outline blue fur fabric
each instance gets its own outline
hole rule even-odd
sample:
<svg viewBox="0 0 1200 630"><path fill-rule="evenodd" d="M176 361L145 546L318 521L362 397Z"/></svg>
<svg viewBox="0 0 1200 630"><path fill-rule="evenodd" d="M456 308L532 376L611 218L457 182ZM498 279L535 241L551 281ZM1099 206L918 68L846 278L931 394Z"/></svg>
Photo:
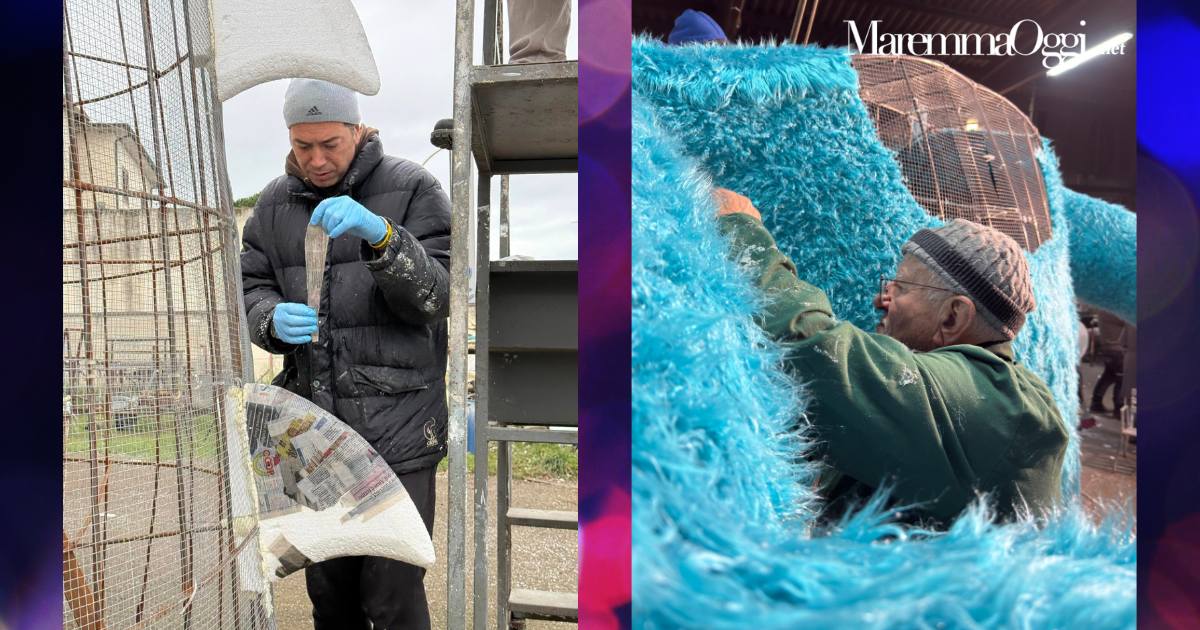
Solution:
<svg viewBox="0 0 1200 630"><path fill-rule="evenodd" d="M827 291L838 315L864 327L875 321L869 301L879 274L893 272L901 244L919 227L937 224L909 196L893 159L875 137L845 51L788 46L694 46L667 48L643 39L634 44L633 155L633 510L635 625L643 628L841 627L1130 627L1134 624L1135 545L1127 526L1113 520L1095 528L1077 503L1078 445L1073 439L1064 482L1071 498L1060 514L1041 530L1026 522L992 527L981 509L970 511L947 533L911 532L888 522L880 497L833 531L814 536L811 523L818 503L809 488L813 472L803 461L805 438L787 431L803 408L804 394L778 370L778 351L749 320L760 297L726 256L727 246L716 231L710 192L714 183L748 195L802 273ZM1068 223L1055 159L1047 149L1042 161L1051 195L1055 236L1030 257L1040 306L1016 344L1020 359L1046 379L1070 423L1075 416L1074 330Z"/></svg>
<svg viewBox="0 0 1200 630"><path fill-rule="evenodd" d="M1136 323L1136 216L1120 206L1062 187L1064 213L1071 226L1071 272L1076 294L1081 300L1109 311L1130 323Z"/></svg>

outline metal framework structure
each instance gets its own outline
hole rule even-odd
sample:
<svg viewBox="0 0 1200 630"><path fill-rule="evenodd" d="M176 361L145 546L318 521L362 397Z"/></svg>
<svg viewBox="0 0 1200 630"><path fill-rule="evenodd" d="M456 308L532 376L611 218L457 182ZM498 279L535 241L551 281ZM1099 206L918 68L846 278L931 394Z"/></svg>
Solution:
<svg viewBox="0 0 1200 630"><path fill-rule="evenodd" d="M63 6L63 569L65 626L85 629L166 627L191 629L274 628L269 590L259 571L257 534L253 528L234 528L254 507L244 487L231 486L228 462L234 428L226 393L242 384L250 367L241 311L236 235L209 50L208 3L195 0L65 0Z"/></svg>
<svg viewBox="0 0 1200 630"><path fill-rule="evenodd" d="M1029 119L1008 100L939 62L913 57L857 55L851 61L859 76L860 96L867 105L882 143L894 151L909 191L931 215L944 219L963 218L994 227L1015 239L1030 252L1051 237L1050 216L1042 174L1036 158L1042 138Z"/></svg>
<svg viewBox="0 0 1200 630"><path fill-rule="evenodd" d="M502 259L509 253L507 174L577 172L577 61L503 66L503 17L497 0L484 0L483 65L473 65L472 53L475 0L458 0L455 66L451 185L454 234L471 234L471 157L478 167L476 254L476 423L474 453L487 454L490 441L497 444L497 512L492 519L496 527L497 579L495 625L502 630L523 627L525 619L577 620L576 594L511 588L511 528L515 526L577 529L577 514L511 507L511 441L577 443L577 386L577 266L575 261L491 261L491 177L501 175L500 246ZM452 282L449 356L451 421L449 442L448 627L455 630L466 628L465 548L466 510L466 313L469 288L467 274L456 274ZM472 628L482 630L488 625L488 467L476 465L474 483L474 582ZM452 243L451 267L466 269L471 244L462 237Z"/></svg>

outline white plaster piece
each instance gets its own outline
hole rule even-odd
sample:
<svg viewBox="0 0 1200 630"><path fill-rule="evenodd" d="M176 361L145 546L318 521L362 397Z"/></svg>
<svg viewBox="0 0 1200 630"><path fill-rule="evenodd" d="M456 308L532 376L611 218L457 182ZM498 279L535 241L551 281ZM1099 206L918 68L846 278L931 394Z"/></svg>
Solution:
<svg viewBox="0 0 1200 630"><path fill-rule="evenodd" d="M343 556L373 556L389 558L429 569L436 560L432 541L415 506L408 496L365 521L361 516L342 521L343 517L350 511L349 507L338 505L319 511L303 508L296 512L264 519L260 523L261 546L263 557L263 571L273 582L282 578L278 572L281 565L277 550L290 546L314 563Z"/></svg>
<svg viewBox="0 0 1200 630"><path fill-rule="evenodd" d="M378 70L362 24L350 0L295 1L291 0L212 0L212 26L216 55L215 63L218 98L223 102L243 91L259 84L283 78L312 78L332 82L366 95L377 94L380 84Z"/></svg>
<svg viewBox="0 0 1200 630"><path fill-rule="evenodd" d="M235 544L240 545L247 536L258 535L253 531L257 520L255 507L258 503L256 485L247 448L245 393L241 387L231 387L226 390L224 404L227 435L237 437L226 441L228 463L227 470L230 498L230 509L233 520L233 533ZM269 595L269 584L259 565L252 561L258 553L258 545L247 545L238 555L238 579L242 590ZM270 596L263 598L266 607L274 608Z"/></svg>

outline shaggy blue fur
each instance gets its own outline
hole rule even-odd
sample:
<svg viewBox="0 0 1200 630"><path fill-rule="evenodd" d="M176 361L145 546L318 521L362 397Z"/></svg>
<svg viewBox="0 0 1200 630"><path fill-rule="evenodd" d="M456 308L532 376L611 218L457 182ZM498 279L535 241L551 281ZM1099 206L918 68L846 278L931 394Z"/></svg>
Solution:
<svg viewBox="0 0 1200 630"><path fill-rule="evenodd" d="M1071 226L1071 271L1076 293L1081 300L1109 311L1131 323L1136 323L1136 216L1121 206L1063 188L1063 205L1067 220Z"/></svg>
<svg viewBox="0 0 1200 630"><path fill-rule="evenodd" d="M899 246L916 228L936 223L911 199L888 152L875 139L844 51L790 47L664 47L639 39L634 45L633 158L633 512L635 619L639 627L973 627L1130 627L1134 619L1135 549L1128 528L1114 522L1092 527L1074 498L1043 530L1024 522L996 528L979 509L966 513L947 534L912 533L887 522L881 496L834 531L813 537L812 469L801 459L808 445L786 428L802 410L803 395L779 370L778 351L749 321L759 298L725 254L727 247L715 229L710 191L714 182L749 195L798 267L828 291L838 315L865 326L875 321L869 302L878 274L894 271ZM1052 191L1056 236L1031 257L1040 307L1017 346L1022 360L1045 377L1070 418L1074 419L1074 369L1062 370L1064 353L1074 353L1074 320L1061 182ZM1077 479L1077 444L1072 442L1074 466L1066 471L1072 489ZM1046 151L1042 168L1058 177L1053 155Z"/></svg>
<svg viewBox="0 0 1200 630"><path fill-rule="evenodd" d="M762 212L766 225L806 278L814 279L829 296L836 315L870 330L878 317L870 303L880 275L891 275L897 266L901 244L918 229L939 224L910 196L892 153L880 143L857 89L857 79L845 50L789 46L661 46L642 41L635 49L635 89L649 101L659 122L716 184L746 194ZM1038 305L1015 344L1019 359L1048 383L1067 425L1073 425L1077 407L1077 343L1073 277L1102 288L1090 293L1098 306L1133 304L1135 276L1132 215L1063 188L1053 152L1046 145L1040 157L1045 175L1054 236L1028 256ZM1078 439L1073 431L1063 473L1063 490L1073 494L1078 483ZM1071 221L1088 219L1079 230L1071 230Z"/></svg>

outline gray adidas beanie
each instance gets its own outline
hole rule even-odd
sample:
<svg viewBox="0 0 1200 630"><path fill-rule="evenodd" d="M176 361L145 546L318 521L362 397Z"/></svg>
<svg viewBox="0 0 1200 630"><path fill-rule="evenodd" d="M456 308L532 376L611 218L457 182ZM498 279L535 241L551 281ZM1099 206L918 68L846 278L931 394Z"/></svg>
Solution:
<svg viewBox="0 0 1200 630"><path fill-rule="evenodd" d="M283 111L287 128L299 123L322 122L339 122L357 124L361 122L356 93L349 89L333 83L314 79L293 79L286 90Z"/></svg>
<svg viewBox="0 0 1200 630"><path fill-rule="evenodd" d="M1028 264L1021 248L1013 239L998 230L957 217L940 228L919 230L902 248L902 253L915 256L928 267L952 289L971 298L986 321L1009 339L1014 338L1024 323L1026 315L1036 307Z"/></svg>

